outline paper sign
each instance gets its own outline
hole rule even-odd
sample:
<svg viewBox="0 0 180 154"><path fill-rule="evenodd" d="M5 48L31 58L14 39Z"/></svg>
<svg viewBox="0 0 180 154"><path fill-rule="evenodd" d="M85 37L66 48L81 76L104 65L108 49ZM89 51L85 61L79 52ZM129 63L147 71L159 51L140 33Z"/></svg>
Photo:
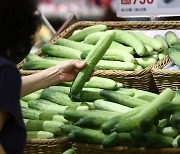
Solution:
<svg viewBox="0 0 180 154"><path fill-rule="evenodd" d="M122 17L145 16L175 16L179 15L180 17L180 0L116 0L117 6L117 15L118 17Z"/></svg>

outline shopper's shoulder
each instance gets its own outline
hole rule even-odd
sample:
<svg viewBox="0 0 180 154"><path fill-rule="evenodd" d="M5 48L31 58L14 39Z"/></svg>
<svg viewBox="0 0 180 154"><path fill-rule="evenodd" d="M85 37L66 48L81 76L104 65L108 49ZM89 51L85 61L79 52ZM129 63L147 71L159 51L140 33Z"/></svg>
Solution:
<svg viewBox="0 0 180 154"><path fill-rule="evenodd" d="M10 68L16 70L17 68L16 67L12 62L5 58L1 56L0 57L0 66L1 70L3 68Z"/></svg>

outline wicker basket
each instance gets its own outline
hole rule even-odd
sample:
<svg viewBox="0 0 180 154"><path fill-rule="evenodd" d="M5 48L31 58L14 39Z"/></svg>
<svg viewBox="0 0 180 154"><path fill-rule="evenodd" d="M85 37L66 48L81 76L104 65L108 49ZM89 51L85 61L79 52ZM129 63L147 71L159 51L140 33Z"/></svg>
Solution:
<svg viewBox="0 0 180 154"><path fill-rule="evenodd" d="M167 57L165 58L161 61L155 65L154 66L152 69L152 71L153 77L159 92L163 91L166 88L172 88L173 90L180 89L180 70L169 70L161 69L171 62L170 58L168 57Z"/></svg>
<svg viewBox="0 0 180 154"><path fill-rule="evenodd" d="M151 29L157 30L178 29L180 29L180 21L142 21L138 22L134 21L128 22L130 21L123 21L117 22L119 21L111 22L112 21L104 22L103 22L81 21L74 24L69 27L62 32L55 38L50 42L50 44L54 44L56 40L60 37L66 38L70 36L75 30L82 29L89 26L97 24L103 24L107 25L108 29L113 29L132 30L153 30ZM99 70L95 71L95 75L98 76L106 77L115 79L116 81L121 82L125 85L125 87L131 88L135 88L148 91L157 92L157 88L152 76L151 72L152 66L141 71L125 71ZM22 75L27 75L32 74L37 72L39 71L27 70L29 71L21 70L21 67L24 61L17 66L20 70ZM41 55L41 51L39 51L38 54Z"/></svg>
<svg viewBox="0 0 180 154"><path fill-rule="evenodd" d="M67 149L71 148L71 145L69 141L65 138L58 138L54 139L32 139L27 140L26 145L26 146L23 153L26 154L60 154L67 150Z"/></svg>
<svg viewBox="0 0 180 154"><path fill-rule="evenodd" d="M71 146L75 149L76 154L107 154L178 154L180 153L180 149L178 148L164 148L160 149L142 148L131 148L119 146L113 148L107 149L102 149L100 145L88 144L84 144L76 143Z"/></svg>

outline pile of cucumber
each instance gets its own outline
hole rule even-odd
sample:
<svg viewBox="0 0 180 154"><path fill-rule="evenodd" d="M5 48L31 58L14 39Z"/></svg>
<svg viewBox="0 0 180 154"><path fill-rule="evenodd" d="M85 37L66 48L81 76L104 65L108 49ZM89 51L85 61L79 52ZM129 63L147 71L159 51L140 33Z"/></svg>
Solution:
<svg viewBox="0 0 180 154"><path fill-rule="evenodd" d="M22 112L27 131L28 138L46 138L67 137L70 141L75 142L96 144L100 145L104 148L109 148L117 146L162 148L163 147L180 147L180 89L175 92L168 88L159 94L136 89L123 87L123 84L115 82L114 80L100 77L93 76L84 86L79 95L79 101L73 102L68 96L72 82L66 82L37 91L26 96L21 99Z"/></svg>
<svg viewBox="0 0 180 154"><path fill-rule="evenodd" d="M44 44L41 49L43 56L38 56L32 53L29 54L26 58L26 63L23 64L22 69L27 70L40 70L45 69L63 62L70 59L74 59L83 60L87 57L91 50L94 50L97 42L105 35L109 32L114 32L115 36L113 40L109 40L110 45L105 53L103 57L99 57L100 59L96 65L94 69L103 70L121 70L130 71L141 70L150 66L166 56L168 48L175 44L179 43L179 40L176 34L172 31L167 31L165 35L166 36L156 35L152 37L140 32L134 32L117 29L109 30L106 25L100 24L97 25L89 26L73 34L67 38L58 38L54 44Z"/></svg>

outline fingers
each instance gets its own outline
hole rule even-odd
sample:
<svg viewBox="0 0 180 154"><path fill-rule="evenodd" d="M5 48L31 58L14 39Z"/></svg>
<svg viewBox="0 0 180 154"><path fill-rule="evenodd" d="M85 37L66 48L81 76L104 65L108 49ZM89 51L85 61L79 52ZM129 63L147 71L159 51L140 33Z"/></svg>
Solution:
<svg viewBox="0 0 180 154"><path fill-rule="evenodd" d="M86 65L87 64L83 61L77 60L73 60L72 63L73 64L75 68L81 69L85 67Z"/></svg>

